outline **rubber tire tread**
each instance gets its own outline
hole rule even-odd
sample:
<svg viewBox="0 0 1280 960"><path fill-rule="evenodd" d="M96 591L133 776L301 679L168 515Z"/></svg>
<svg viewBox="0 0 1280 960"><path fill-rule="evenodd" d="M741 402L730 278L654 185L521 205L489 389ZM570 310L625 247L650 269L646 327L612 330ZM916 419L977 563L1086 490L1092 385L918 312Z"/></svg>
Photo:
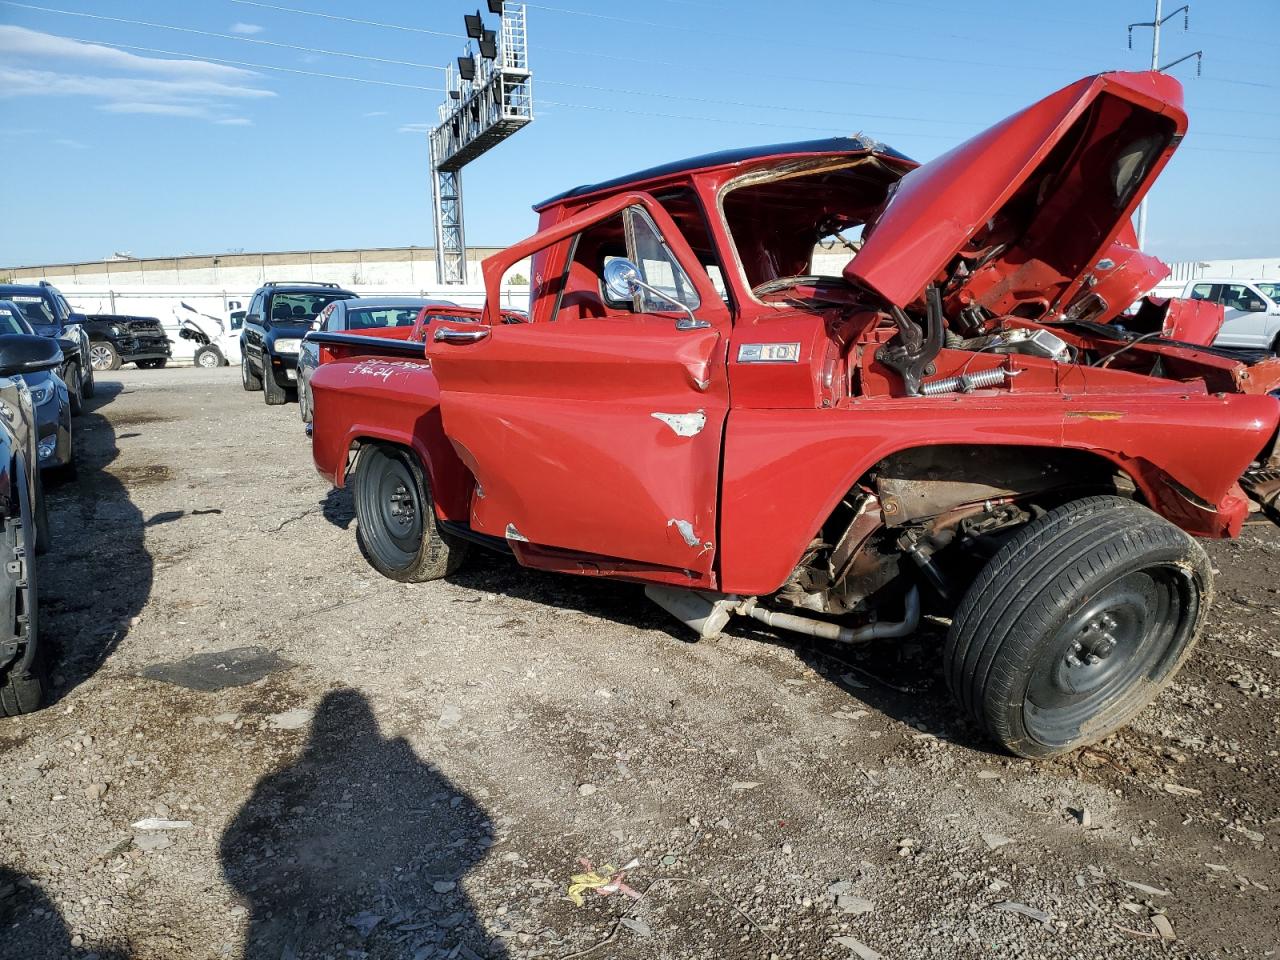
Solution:
<svg viewBox="0 0 1280 960"><path fill-rule="evenodd" d="M944 673L954 696L969 715L1007 749L1024 757L1041 758L1064 753L1104 736L1131 720L1176 672L1192 648L1212 598L1211 566L1202 548L1185 533L1141 505L1119 497L1092 497L1067 504L1032 522L1007 543L977 577L956 613L944 651ZM1145 695L1132 696L1132 688L1099 715L1108 721L1067 746L1050 746L1031 739L1021 724L1022 693L1037 646L1062 608L1087 591L1087 585L1147 554L1173 551L1191 558L1200 590L1199 620L1175 660Z"/></svg>
<svg viewBox="0 0 1280 960"><path fill-rule="evenodd" d="M361 497L358 490L352 492L357 514L357 539L360 549L374 569L387 578L408 583L426 582L443 578L455 572L465 560L470 544L445 535L436 524L430 486L416 454L396 445L380 443L381 448L389 454L402 457L415 481L424 516L430 518L430 523L424 523L423 540L416 557L406 568L391 567L380 559L365 541L363 530L365 522L360 515ZM363 455L369 448L362 449L355 465L354 485L366 482L369 459Z"/></svg>
<svg viewBox="0 0 1280 960"><path fill-rule="evenodd" d="M68 390L70 411L73 416L79 415L83 409L83 396L81 390L81 375L78 365L75 369L75 375L72 379L74 382L74 388L70 383L66 384Z"/></svg>
<svg viewBox="0 0 1280 960"><path fill-rule="evenodd" d="M242 388L247 392L255 392L263 389L262 379L253 373L246 353L242 349L241 361L242 383Z"/></svg>
<svg viewBox="0 0 1280 960"><path fill-rule="evenodd" d="M262 386L264 393L264 400L267 405L285 405L288 400L288 392L287 388L279 386L274 379L274 373L266 367L265 361L262 376Z"/></svg>
<svg viewBox="0 0 1280 960"><path fill-rule="evenodd" d="M86 365L87 373L87 381L82 387L82 396L85 400L93 398L96 392L96 382L91 364Z"/></svg>

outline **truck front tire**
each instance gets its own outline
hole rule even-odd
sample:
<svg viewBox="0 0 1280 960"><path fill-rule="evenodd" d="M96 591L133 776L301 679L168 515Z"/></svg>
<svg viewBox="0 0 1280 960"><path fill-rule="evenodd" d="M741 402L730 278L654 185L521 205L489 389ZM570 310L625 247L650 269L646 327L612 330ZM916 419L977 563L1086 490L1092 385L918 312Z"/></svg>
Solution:
<svg viewBox="0 0 1280 960"><path fill-rule="evenodd" d="M956 613L946 642L944 662L948 685L960 704L997 742L1016 755L1036 759L1063 754L1101 739L1126 724L1165 687L1191 651L1212 596L1212 568L1203 549L1188 535L1144 507L1119 497L1095 497L1068 503L1029 523L997 552L972 585Z"/></svg>
<svg viewBox="0 0 1280 960"><path fill-rule="evenodd" d="M353 481L353 495L357 518L357 541L370 564L383 576L403 582L422 582L441 578L455 571L464 559L467 544L447 537L438 529L428 485L417 456L404 448L375 443L362 449L357 460Z"/></svg>

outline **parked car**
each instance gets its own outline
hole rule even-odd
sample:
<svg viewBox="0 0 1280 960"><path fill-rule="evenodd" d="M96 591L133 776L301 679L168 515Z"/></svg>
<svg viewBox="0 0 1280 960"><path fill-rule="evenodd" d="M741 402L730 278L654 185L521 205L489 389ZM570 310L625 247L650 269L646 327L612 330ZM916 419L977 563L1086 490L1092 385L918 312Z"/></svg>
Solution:
<svg viewBox="0 0 1280 960"><path fill-rule="evenodd" d="M65 476L74 475L75 467L69 392L57 369L51 368L20 374L29 389L36 431L36 462L41 470L57 472ZM10 301L0 301L0 337L12 335L33 336L34 332L17 306Z"/></svg>
<svg viewBox="0 0 1280 960"><path fill-rule="evenodd" d="M60 373L69 391L73 415L81 413L82 399L93 397L95 389L94 374L90 361L90 341L83 325L84 315L73 311L61 293L45 280L35 284L0 284L0 299L15 303L23 313L37 335L58 339L63 355L63 364Z"/></svg>
<svg viewBox="0 0 1280 960"><path fill-rule="evenodd" d="M310 324L311 331L413 341L421 342L422 316L433 307L452 308L457 306L449 301L418 298L357 298L330 302ZM311 422L310 400L307 394L307 384L314 369L331 358L331 350L323 347L308 334L303 339L298 354L296 379L300 413L303 422Z"/></svg>
<svg viewBox="0 0 1280 960"><path fill-rule="evenodd" d="M109 371L119 369L123 364L134 363L141 369L163 368L171 357L172 345L158 318L109 314L90 314L83 325L90 341L89 353L91 366L94 371Z"/></svg>
<svg viewBox="0 0 1280 960"><path fill-rule="evenodd" d="M1219 279L1201 278L1187 283L1181 295L1186 299L1216 303L1224 308L1224 321L1214 345L1224 347L1267 350L1280 355L1280 301L1274 296L1275 286L1234 278Z"/></svg>
<svg viewBox="0 0 1280 960"><path fill-rule="evenodd" d="M47 513L37 462L37 439L30 391L23 378L44 371L56 371L64 361L56 339L18 334L0 334L0 554L4 562L0 564L0 647L0 716L12 716L36 710L43 700L46 684L40 635L36 553L46 550L50 540Z"/></svg>
<svg viewBox="0 0 1280 960"><path fill-rule="evenodd" d="M845 645L913 636L926 612L950 620L941 666L962 708L1013 754L1049 757L1098 739L1128 722L1175 675L1205 621L1212 594L1212 564L1195 538L1238 535L1260 475L1280 467L1280 360L1249 363L1210 349L1129 334L1110 323L1165 268L1119 249L1123 228L1187 129L1178 80L1157 72L1102 74L1076 82L923 166L876 141L841 138L719 153L572 190L539 205L541 232L483 262L487 301L483 323L432 322L424 360L381 358L371 337L364 354L322 365L312 376L314 462L324 477L353 488L358 538L373 568L395 580L420 581L449 575L475 544L509 552L525 567L646 583L646 594L703 638L716 635L735 617ZM502 276L532 256L531 323L498 324ZM838 273L820 276L812 259L815 238L862 227L863 247Z"/></svg>
<svg viewBox="0 0 1280 960"><path fill-rule="evenodd" d="M180 324L179 335L198 344L193 356L193 363L198 367L209 369L227 365L239 365L241 361L240 338L246 312L242 310L233 310L224 318L201 312L183 301L174 312Z"/></svg>
<svg viewBox="0 0 1280 960"><path fill-rule="evenodd" d="M267 405L278 405L287 402L289 390L296 387L297 359L303 336L311 329L312 322L327 305L337 300L354 299L357 295L332 283L269 282L255 292L244 320L240 338L242 385L246 391L263 390Z"/></svg>

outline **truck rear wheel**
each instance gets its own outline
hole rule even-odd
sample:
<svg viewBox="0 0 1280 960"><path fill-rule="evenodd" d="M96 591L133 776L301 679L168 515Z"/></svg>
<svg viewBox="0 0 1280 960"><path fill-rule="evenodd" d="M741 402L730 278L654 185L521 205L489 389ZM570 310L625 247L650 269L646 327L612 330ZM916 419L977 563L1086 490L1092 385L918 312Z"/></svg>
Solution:
<svg viewBox="0 0 1280 960"><path fill-rule="evenodd" d="M403 448L380 444L364 447L356 463L353 495L357 518L357 538L363 552L373 567L386 577L403 582L421 582L441 578L455 571L464 559L467 545L446 536L438 529L427 481L417 457Z"/></svg>
<svg viewBox="0 0 1280 960"><path fill-rule="evenodd" d="M1128 723L1169 682L1192 648L1212 596L1211 566L1205 552L1191 537L1144 507L1119 497L1095 497L1068 503L1029 523L996 553L974 582L957 610L945 646L945 671L950 688L965 710L1010 752L1033 759L1057 756L1098 740Z"/></svg>

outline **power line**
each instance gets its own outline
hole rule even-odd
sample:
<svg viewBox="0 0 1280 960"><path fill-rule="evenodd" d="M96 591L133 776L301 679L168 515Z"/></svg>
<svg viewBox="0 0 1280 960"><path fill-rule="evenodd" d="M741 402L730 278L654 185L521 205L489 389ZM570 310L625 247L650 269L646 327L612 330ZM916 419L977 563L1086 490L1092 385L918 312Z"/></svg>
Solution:
<svg viewBox="0 0 1280 960"><path fill-rule="evenodd" d="M145 46L118 43L108 44L82 38L67 37L77 42L116 47L123 49L317 78L436 93L446 92L444 88L305 70L233 59L208 56ZM819 127L797 124L723 117L689 115L621 108L614 104L598 105L549 100L541 100L546 105L650 118L810 131L831 134L831 126ZM918 132L878 132L878 136L897 136L958 142L958 137L942 134L930 134ZM1276 156L1278 152L1187 146L1182 150ZM1209 133L1201 135L1264 140L1275 140L1280 138L1250 137L1246 135ZM654 96L649 93L586 87L631 95ZM875 119L899 119L914 123L921 118L886 116ZM853 119L853 114L821 111ZM977 127L977 121L962 121ZM0 0L1 4L11 0Z"/></svg>
<svg viewBox="0 0 1280 960"><path fill-rule="evenodd" d="M51 8L8 0L0 0L3 5L41 12L153 28L278 48L392 65L405 66L444 71L445 67L432 64L373 56L297 45L237 35L226 34L169 24Z"/></svg>
<svg viewBox="0 0 1280 960"><path fill-rule="evenodd" d="M410 26L342 16L314 11L287 7L258 0L229 0L233 3L295 14L317 17L332 20L447 38L460 39L467 39L466 35Z"/></svg>
<svg viewBox="0 0 1280 960"><path fill-rule="evenodd" d="M420 85L326 73L203 55L121 43L104 44L98 41L72 37L66 37L71 40L92 45L113 47L121 49L180 57L189 60L200 61L294 74L319 78L347 81L382 86L438 93L446 92L444 88L431 87Z"/></svg>

